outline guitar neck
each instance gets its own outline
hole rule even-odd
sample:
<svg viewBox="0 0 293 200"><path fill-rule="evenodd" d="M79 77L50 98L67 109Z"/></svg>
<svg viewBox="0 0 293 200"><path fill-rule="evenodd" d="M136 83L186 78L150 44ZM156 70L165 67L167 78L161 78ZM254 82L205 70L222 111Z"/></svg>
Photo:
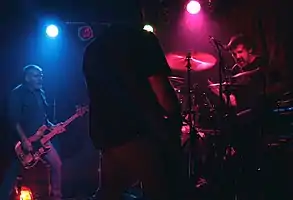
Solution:
<svg viewBox="0 0 293 200"><path fill-rule="evenodd" d="M52 138L59 133L53 130L51 132L46 135L45 136L41 141L43 142L41 143L47 143ZM67 126L77 118L80 116L78 114L74 114L74 115L67 119L62 125L64 127L66 127Z"/></svg>
<svg viewBox="0 0 293 200"><path fill-rule="evenodd" d="M72 116L64 122L62 126L65 127L67 126L77 118L80 116L77 114L75 114Z"/></svg>

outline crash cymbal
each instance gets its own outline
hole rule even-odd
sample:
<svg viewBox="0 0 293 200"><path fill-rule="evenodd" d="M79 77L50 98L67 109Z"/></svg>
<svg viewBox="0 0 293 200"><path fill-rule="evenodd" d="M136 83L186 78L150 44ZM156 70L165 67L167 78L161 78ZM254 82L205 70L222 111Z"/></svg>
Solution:
<svg viewBox="0 0 293 200"><path fill-rule="evenodd" d="M191 70L194 71L203 71L211 68L216 64L217 60L215 57L209 54L205 53L197 52L195 52L191 54L191 60L190 58L191 66ZM186 58L187 54L181 53L175 54L177 53L171 53L167 55L166 54L166 58L170 67L172 70L185 71L187 70L187 60Z"/></svg>
<svg viewBox="0 0 293 200"><path fill-rule="evenodd" d="M258 67L257 69L243 72L241 73L239 73L231 77L233 78L246 77L251 75L254 74L260 70Z"/></svg>

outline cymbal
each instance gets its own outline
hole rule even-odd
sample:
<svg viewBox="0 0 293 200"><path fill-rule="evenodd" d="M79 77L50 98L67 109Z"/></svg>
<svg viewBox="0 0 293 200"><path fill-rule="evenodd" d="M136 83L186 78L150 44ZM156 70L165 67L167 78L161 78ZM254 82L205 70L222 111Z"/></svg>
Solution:
<svg viewBox="0 0 293 200"><path fill-rule="evenodd" d="M181 77L171 76L169 76L168 79L172 82L179 84L183 84L185 79Z"/></svg>
<svg viewBox="0 0 293 200"><path fill-rule="evenodd" d="M228 83L224 82L226 83L222 83L222 86L229 87L240 87L244 85L236 84ZM216 83L214 84L210 84L209 87L219 87L220 85L220 83Z"/></svg>
<svg viewBox="0 0 293 200"><path fill-rule="evenodd" d="M194 71L203 71L212 68L216 64L217 60L215 57L206 53L196 52L191 54L191 60L190 58L191 66L191 70ZM175 54L177 53L171 53L165 56L171 69L181 71L186 71L187 69L187 63L186 54L181 53Z"/></svg>
<svg viewBox="0 0 293 200"><path fill-rule="evenodd" d="M237 75L232 76L232 78L237 78L242 77L249 76L253 74L254 74L260 70L259 68L252 70L243 72L241 73L235 74Z"/></svg>
<svg viewBox="0 0 293 200"><path fill-rule="evenodd" d="M239 88L245 86L243 85L237 84L233 84L224 82L222 85L225 91L230 90L237 90ZM214 83L216 84L211 84L207 87L218 87L218 88L220 87L220 83Z"/></svg>

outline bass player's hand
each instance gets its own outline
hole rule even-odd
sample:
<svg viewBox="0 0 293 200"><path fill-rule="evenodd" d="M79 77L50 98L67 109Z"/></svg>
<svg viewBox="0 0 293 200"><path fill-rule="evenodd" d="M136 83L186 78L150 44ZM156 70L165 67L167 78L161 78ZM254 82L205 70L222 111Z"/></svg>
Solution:
<svg viewBox="0 0 293 200"><path fill-rule="evenodd" d="M33 150L33 148L31 142L27 139L26 139L22 141L23 148L27 151L29 151L29 152Z"/></svg>

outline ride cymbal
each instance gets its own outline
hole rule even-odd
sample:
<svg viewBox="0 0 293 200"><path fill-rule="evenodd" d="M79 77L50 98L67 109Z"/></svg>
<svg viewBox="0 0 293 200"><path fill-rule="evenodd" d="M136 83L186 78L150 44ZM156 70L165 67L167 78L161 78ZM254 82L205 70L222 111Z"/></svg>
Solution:
<svg viewBox="0 0 293 200"><path fill-rule="evenodd" d="M202 71L207 70L215 66L217 59L213 56L209 54L205 53L197 52L193 52L195 53L191 53L191 60L190 58L191 66L191 71ZM171 53L166 55L166 58L170 67L172 70L185 71L187 70L187 55L183 53Z"/></svg>

